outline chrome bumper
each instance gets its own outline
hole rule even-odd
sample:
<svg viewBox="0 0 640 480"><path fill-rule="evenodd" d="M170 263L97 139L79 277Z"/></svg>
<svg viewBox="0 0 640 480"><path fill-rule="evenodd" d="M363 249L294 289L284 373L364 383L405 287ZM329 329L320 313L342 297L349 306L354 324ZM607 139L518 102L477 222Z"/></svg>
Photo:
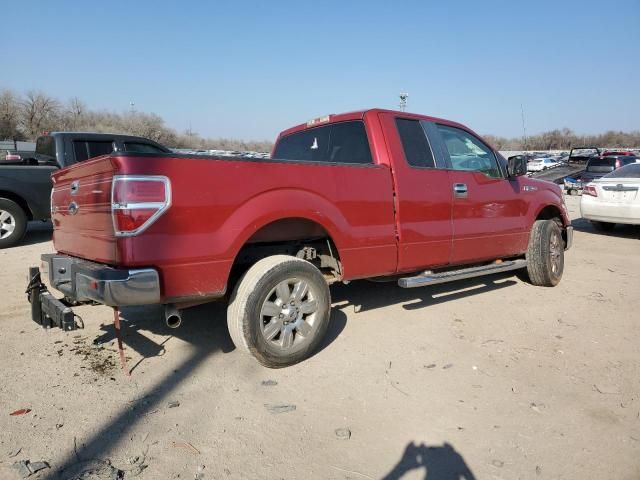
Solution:
<svg viewBox="0 0 640 480"><path fill-rule="evenodd" d="M61 292L69 299L80 302L92 301L109 306L121 306L155 304L160 303L161 296L159 275L157 271L151 268L139 269L119 269L61 254L43 254L40 269L42 280L51 287Z"/></svg>
<svg viewBox="0 0 640 480"><path fill-rule="evenodd" d="M569 250L571 248L573 241L573 236L574 230L573 226L570 225L566 227L566 243L565 250Z"/></svg>

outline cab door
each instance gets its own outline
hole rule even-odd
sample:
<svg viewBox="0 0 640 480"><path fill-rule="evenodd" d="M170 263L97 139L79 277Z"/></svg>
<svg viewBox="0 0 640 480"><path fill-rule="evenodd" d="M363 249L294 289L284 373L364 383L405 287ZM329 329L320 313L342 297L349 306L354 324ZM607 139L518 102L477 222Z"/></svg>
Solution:
<svg viewBox="0 0 640 480"><path fill-rule="evenodd" d="M452 227L451 180L438 155L434 154L422 122L418 118L387 113L380 113L381 119L389 152L393 159L393 175L395 195L396 225L398 240L398 272L406 272L446 265L450 262L452 235Z"/></svg>
<svg viewBox="0 0 640 480"><path fill-rule="evenodd" d="M528 239L528 232L526 226L526 203L523 198L519 178L506 178L505 170L498 161L495 152L474 134L456 126L435 123L431 130L436 142L440 143L441 150L449 164L450 191L452 196L452 213L453 235L451 254L451 264L458 264L497 259L520 254L526 251Z"/></svg>

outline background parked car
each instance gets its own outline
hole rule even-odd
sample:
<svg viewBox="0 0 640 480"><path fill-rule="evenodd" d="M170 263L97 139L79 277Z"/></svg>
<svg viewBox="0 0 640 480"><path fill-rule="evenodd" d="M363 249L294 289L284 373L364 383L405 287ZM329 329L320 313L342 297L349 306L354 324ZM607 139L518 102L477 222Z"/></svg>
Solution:
<svg viewBox="0 0 640 480"><path fill-rule="evenodd" d="M21 240L26 231L28 220L47 220L50 216L51 174L57 170L87 159L117 151L141 153L168 153L169 149L146 138L121 135L78 132L52 132L37 138L35 152L16 151L20 158L7 161L0 161L0 249L12 246Z"/></svg>
<svg viewBox="0 0 640 480"><path fill-rule="evenodd" d="M527 165L527 171L531 172L540 171L559 166L562 163L557 160L548 157L546 158L541 158L530 161Z"/></svg>
<svg viewBox="0 0 640 480"><path fill-rule="evenodd" d="M607 150L603 152L601 156L603 157L612 156L636 156L631 151L623 150Z"/></svg>
<svg viewBox="0 0 640 480"><path fill-rule="evenodd" d="M635 163L639 157L624 155L618 156L610 156L599 158L592 158L587 163L585 171L581 178L584 185L589 182L602 177L607 174L612 172L617 169L629 164Z"/></svg>
<svg viewBox="0 0 640 480"><path fill-rule="evenodd" d="M616 223L640 225L640 163L631 163L585 185L580 205L582 216L592 222L596 229L603 231L609 231L613 229Z"/></svg>

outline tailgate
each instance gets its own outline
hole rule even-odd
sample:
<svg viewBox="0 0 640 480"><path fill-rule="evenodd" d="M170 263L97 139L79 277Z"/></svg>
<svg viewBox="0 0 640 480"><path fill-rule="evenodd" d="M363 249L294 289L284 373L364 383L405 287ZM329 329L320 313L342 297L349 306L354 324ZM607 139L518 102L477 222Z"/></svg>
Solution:
<svg viewBox="0 0 640 480"><path fill-rule="evenodd" d="M110 156L102 156L90 161L80 163L57 172L53 175L52 208L52 219L54 226L54 246L58 252L103 263L118 264L116 241L111 213L111 188L112 180L117 168L116 164Z"/></svg>

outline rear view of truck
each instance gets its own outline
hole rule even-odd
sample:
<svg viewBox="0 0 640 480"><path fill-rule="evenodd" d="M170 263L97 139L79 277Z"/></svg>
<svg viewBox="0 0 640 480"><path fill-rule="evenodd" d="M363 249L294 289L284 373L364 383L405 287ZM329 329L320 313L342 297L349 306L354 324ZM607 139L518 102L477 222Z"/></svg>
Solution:
<svg viewBox="0 0 640 480"><path fill-rule="evenodd" d="M328 284L345 277L360 278L394 273L397 263L392 177L389 167L376 165L369 149L361 114L349 114L357 120L337 123L334 134L318 137L317 144L333 138L333 152L347 152L341 162L272 160L261 161L233 158L115 152L54 173L51 199L55 254L43 254L40 268L31 269L29 288L33 320L43 325L73 329L78 326L72 308L77 304L96 303L118 309L122 306L156 304L164 305L167 325L178 326L181 310L230 295L227 323L235 345L252 353L265 365L276 367L298 362L315 350L328 326L331 305ZM245 332L246 318L261 317L260 331ZM248 335L261 339L258 350L246 341ZM46 287L62 292L63 298L54 298ZM256 288L265 299L252 300Z"/></svg>
<svg viewBox="0 0 640 480"><path fill-rule="evenodd" d="M160 299L160 284L158 272L152 268L118 268L122 261L122 249L127 247L120 241L148 229L170 205L171 190L169 180L165 177L121 175L123 164L106 156L56 173L53 177L54 186L51 195L51 210L57 254L43 254L39 275L34 268L30 273L30 297L34 319L45 326L55 325L68 330L76 328L75 318L69 307L78 304L95 302L110 306L136 305L158 303ZM41 295L45 288L40 279L65 295L61 302L50 295ZM36 301L37 294L42 298L42 302Z"/></svg>

